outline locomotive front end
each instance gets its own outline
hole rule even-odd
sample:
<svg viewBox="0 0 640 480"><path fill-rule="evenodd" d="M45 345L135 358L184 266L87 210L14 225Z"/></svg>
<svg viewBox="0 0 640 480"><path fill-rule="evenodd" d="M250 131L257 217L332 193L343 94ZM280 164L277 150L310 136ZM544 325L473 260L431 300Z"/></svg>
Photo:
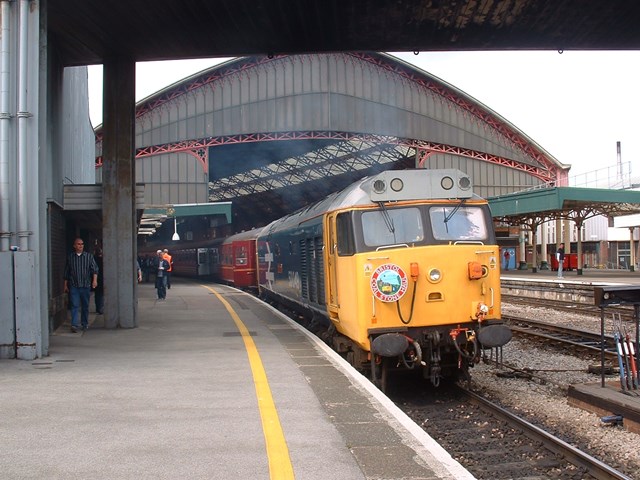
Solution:
<svg viewBox="0 0 640 480"><path fill-rule="evenodd" d="M383 172L372 179L370 197L376 207L355 209L336 216L336 232L352 229L351 244L338 247L329 262L335 273L333 322L337 330L353 341L365 354L374 380L381 378L390 369L418 369L437 386L441 378L465 375L469 367L478 361L483 348L501 347L511 339L511 332L500 320L500 264L491 217L486 201L472 196L470 178L457 170ZM364 362L364 354L351 354L352 360Z"/></svg>

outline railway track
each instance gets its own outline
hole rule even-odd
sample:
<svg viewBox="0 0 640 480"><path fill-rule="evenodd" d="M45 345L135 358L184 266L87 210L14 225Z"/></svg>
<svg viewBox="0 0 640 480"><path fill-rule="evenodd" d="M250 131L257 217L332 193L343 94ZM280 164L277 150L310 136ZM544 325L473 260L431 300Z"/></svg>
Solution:
<svg viewBox="0 0 640 480"><path fill-rule="evenodd" d="M632 479L623 473L542 429L475 393L455 386L435 391L418 395L407 393L408 397L394 399L407 414L478 479L531 479L554 478L581 479Z"/></svg>
<svg viewBox="0 0 640 480"><path fill-rule="evenodd" d="M546 308L558 311L563 311L572 313L600 318L602 313L600 308L592 304L555 300L544 298L533 298L507 294L502 294L502 301L516 305L523 306L530 306L536 308ZM621 319L627 322L634 322L634 310L632 306L610 306L604 311L606 318L610 318L612 314L620 315Z"/></svg>
<svg viewBox="0 0 640 480"><path fill-rule="evenodd" d="M606 358L615 358L616 354L615 339L610 335L605 335L603 340L603 335L583 330L575 329L532 319L507 315L503 315L503 320L507 321L512 330L520 334L531 336L547 341L551 341L558 344L567 345L573 348L583 349L593 353L600 353L602 349L604 339L604 348Z"/></svg>

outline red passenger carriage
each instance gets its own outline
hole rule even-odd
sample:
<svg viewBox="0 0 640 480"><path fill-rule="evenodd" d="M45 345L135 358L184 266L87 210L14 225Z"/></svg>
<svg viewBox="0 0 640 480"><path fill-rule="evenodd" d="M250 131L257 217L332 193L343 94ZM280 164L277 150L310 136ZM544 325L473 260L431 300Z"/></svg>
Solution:
<svg viewBox="0 0 640 480"><path fill-rule="evenodd" d="M221 265L220 272L221 280L238 288L248 288L257 286L256 238L262 229L255 229L248 231L233 235L225 239L221 248Z"/></svg>

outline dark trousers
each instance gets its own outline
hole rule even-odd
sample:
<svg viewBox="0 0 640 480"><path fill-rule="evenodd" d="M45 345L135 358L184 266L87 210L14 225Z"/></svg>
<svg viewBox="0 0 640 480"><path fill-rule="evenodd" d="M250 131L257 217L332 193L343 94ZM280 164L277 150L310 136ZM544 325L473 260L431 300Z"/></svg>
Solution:
<svg viewBox="0 0 640 480"><path fill-rule="evenodd" d="M156 287L158 295L158 299L162 299L166 298L166 276L161 276L163 277L156 277L155 287Z"/></svg>

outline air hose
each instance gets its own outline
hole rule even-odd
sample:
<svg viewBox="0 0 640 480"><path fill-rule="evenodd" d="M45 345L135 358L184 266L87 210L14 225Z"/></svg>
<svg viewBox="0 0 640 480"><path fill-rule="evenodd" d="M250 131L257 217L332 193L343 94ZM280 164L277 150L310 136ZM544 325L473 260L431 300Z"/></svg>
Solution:
<svg viewBox="0 0 640 480"><path fill-rule="evenodd" d="M411 304L410 314L409 319L405 321L402 315L400 308L400 302L398 299L396 302L397 309L398 315L403 324L409 324L411 321L414 311L414 306L417 287L416 289L417 282L414 279L414 285Z"/></svg>

